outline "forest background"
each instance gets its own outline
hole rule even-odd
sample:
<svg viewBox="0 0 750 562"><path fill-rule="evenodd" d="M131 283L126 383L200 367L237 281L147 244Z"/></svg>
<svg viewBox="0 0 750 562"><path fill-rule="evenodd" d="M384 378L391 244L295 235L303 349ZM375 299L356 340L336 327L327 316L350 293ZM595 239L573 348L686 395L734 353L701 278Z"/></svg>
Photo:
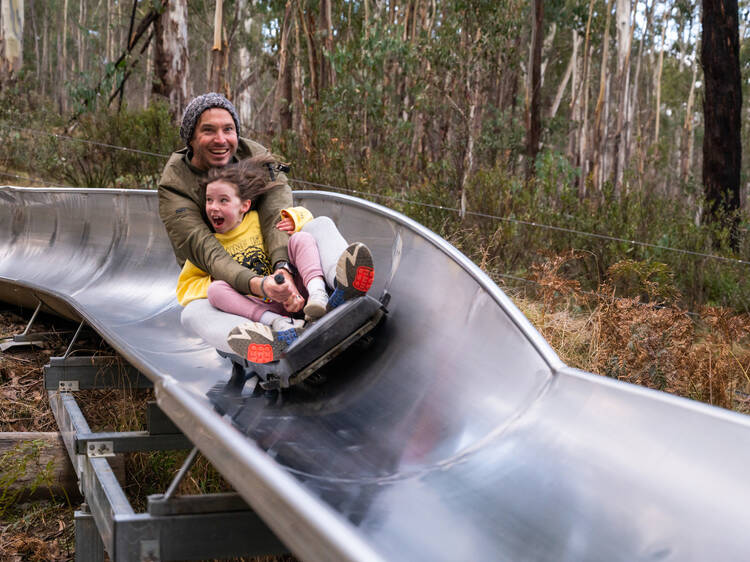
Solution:
<svg viewBox="0 0 750 562"><path fill-rule="evenodd" d="M0 173L13 184L88 187L154 188L169 152L181 147L176 126L190 97L208 91L223 91L238 107L243 135L260 141L292 163L292 187L349 192L402 211L454 243L506 289L548 339L568 362L585 369L639 382L729 407L750 398L750 359L746 318L750 309L748 212L750 136L750 76L750 0L443 0L195 0L48 0L4 0L1 17L3 65L0 86ZM728 339L722 357L696 358L686 352L720 333ZM579 340L552 318L562 309L584 320L578 329L594 335ZM686 371L702 371L703 382L675 382ZM735 92L729 99L713 98L710 91ZM720 367L728 374L721 386L713 377ZM715 181L716 169L731 179ZM726 19L713 20L717 8Z"/></svg>

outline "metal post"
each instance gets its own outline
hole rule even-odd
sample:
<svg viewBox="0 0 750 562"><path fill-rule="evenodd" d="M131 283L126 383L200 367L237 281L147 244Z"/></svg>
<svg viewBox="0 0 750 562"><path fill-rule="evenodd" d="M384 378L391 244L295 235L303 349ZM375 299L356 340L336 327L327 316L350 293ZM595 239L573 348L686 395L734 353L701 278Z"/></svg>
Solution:
<svg viewBox="0 0 750 562"><path fill-rule="evenodd" d="M179 485L195 461L198 453L198 448L194 447L191 451L164 495L164 500L168 500L173 496Z"/></svg>
<svg viewBox="0 0 750 562"><path fill-rule="evenodd" d="M73 337L64 355L63 354L63 359L67 358L70 354L75 343L82 329L85 324L85 320L82 320Z"/></svg>
<svg viewBox="0 0 750 562"><path fill-rule="evenodd" d="M75 532L75 558L76 562L102 562L105 560L103 543L97 529L93 515L89 512L87 504L83 503L80 511L76 510L74 514Z"/></svg>
<svg viewBox="0 0 750 562"><path fill-rule="evenodd" d="M27 335L42 305L43 304L40 300L30 320L25 329L22 333L21 335Z"/></svg>

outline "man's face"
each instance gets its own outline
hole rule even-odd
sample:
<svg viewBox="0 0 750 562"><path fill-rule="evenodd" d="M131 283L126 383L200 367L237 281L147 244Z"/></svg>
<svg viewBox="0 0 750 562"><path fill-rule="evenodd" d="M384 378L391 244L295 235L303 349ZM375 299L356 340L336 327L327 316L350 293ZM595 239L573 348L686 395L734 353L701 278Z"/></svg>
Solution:
<svg viewBox="0 0 750 562"><path fill-rule="evenodd" d="M199 118L190 143L193 153L191 163L197 168L204 170L214 167L221 167L227 164L236 152L238 141L235 125L231 115L227 110L220 108L210 108L202 113Z"/></svg>

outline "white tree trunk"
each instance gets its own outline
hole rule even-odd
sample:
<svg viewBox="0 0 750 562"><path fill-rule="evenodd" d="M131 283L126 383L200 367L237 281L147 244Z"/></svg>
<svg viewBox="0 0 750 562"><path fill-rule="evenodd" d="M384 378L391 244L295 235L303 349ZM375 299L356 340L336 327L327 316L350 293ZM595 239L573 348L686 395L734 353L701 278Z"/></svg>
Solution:
<svg viewBox="0 0 750 562"><path fill-rule="evenodd" d="M669 11L667 6L665 6L664 10L662 35L661 36L660 48L656 70L654 79L654 83L656 94L655 110L656 114L655 119L654 144L657 144L659 140L660 126L660 114L661 92L661 83L663 67L663 57L665 46L665 42L667 22L667 18Z"/></svg>
<svg viewBox="0 0 750 562"><path fill-rule="evenodd" d="M577 62L577 54L581 39L576 30L573 30L573 51L564 75L563 79L560 84L557 91L552 105L549 112L549 118L552 119L555 117L560 105L565 90L570 79L574 72ZM574 78L572 86L572 96L575 96L575 91L576 83Z"/></svg>
<svg viewBox="0 0 750 562"><path fill-rule="evenodd" d="M174 116L179 121L189 98L189 62L187 21L188 21L187 0L171 0L162 14L156 22L155 72L157 80L154 87L155 92L167 98Z"/></svg>
<svg viewBox="0 0 750 562"><path fill-rule="evenodd" d="M614 184L615 192L620 193L626 160L626 146L627 130L629 126L628 104L630 81L630 56L634 26L630 24L631 8L631 0L617 0L616 5L617 72L617 79L616 86L618 91L616 125L614 133L615 141L613 145Z"/></svg>
<svg viewBox="0 0 750 562"><path fill-rule="evenodd" d="M6 77L20 70L23 62L23 38L24 16L24 4L23 0L3 0L0 15L0 76Z"/></svg>
<svg viewBox="0 0 750 562"><path fill-rule="evenodd" d="M239 71L240 87L237 92L235 100L235 105L238 112L241 124L249 126L252 120L252 112L253 90L250 83L253 65L251 63L251 54L247 45L243 40L239 50ZM251 16L246 16L242 23L244 31L249 37L251 31L253 21ZM240 0L239 5L238 14L246 14L247 0Z"/></svg>

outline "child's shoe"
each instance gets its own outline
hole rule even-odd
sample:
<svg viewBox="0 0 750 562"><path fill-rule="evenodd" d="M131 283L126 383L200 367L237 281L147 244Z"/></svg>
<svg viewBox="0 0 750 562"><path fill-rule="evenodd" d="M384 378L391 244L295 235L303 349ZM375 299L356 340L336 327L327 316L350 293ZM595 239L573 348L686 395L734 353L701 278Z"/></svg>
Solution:
<svg viewBox="0 0 750 562"><path fill-rule="evenodd" d="M229 334L227 342L233 351L242 357L253 363L266 363L278 360L283 351L304 331L302 320L295 320L285 317L275 319L271 327L261 323L251 321L232 329Z"/></svg>
<svg viewBox="0 0 750 562"><path fill-rule="evenodd" d="M305 320L308 321L313 321L318 319L326 313L329 299L327 293L323 290L311 291L308 297L307 303L304 308Z"/></svg>
<svg viewBox="0 0 750 562"><path fill-rule="evenodd" d="M335 308L344 302L366 294L372 285L374 278L374 270L372 256L368 247L362 243L357 242L349 245L339 258L336 271L336 287L328 302L328 310Z"/></svg>

